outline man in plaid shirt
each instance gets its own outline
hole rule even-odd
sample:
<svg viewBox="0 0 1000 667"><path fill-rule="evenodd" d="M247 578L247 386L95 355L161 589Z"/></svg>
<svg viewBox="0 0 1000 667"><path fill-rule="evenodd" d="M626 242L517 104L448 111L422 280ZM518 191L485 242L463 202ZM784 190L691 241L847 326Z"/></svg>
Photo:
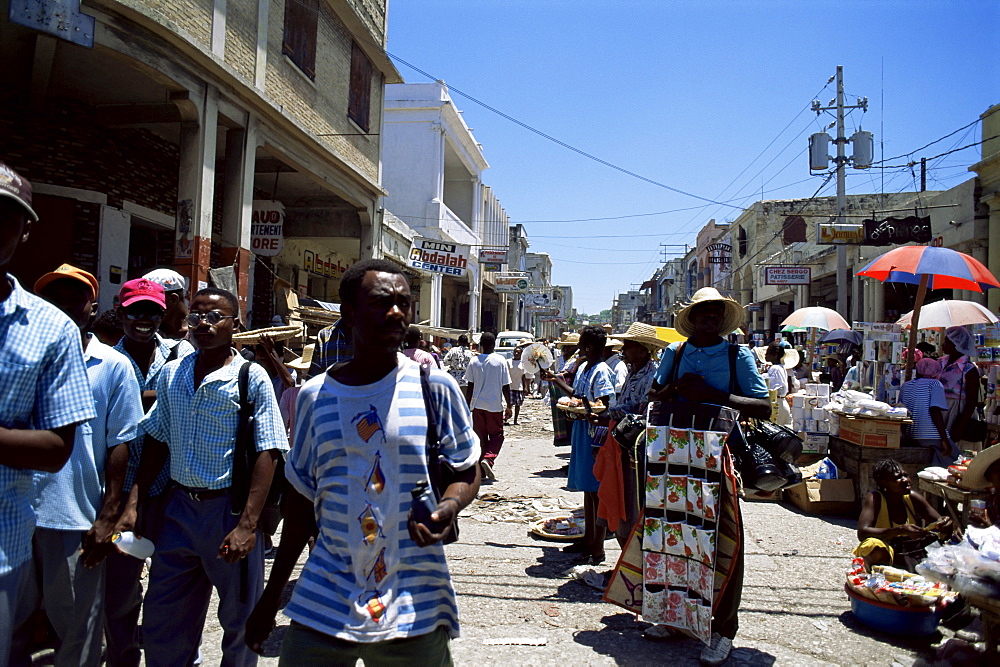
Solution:
<svg viewBox="0 0 1000 667"><path fill-rule="evenodd" d="M318 331L313 363L310 372L310 377L315 377L325 372L333 364L350 360L353 356L353 346L350 335L343 325L343 320L339 320L333 325Z"/></svg>
<svg viewBox="0 0 1000 667"><path fill-rule="evenodd" d="M31 225L39 219L32 207L32 189L30 183L0 161L0 282L0 463L0 664L7 664L11 651L12 632L24 619L19 617L19 603L26 590L30 573L31 543L35 520L32 504L32 471L58 472L72 454L76 426L96 417L84 362L79 330L68 317L53 306L30 294L7 272L20 244L27 240Z"/></svg>
<svg viewBox="0 0 1000 667"><path fill-rule="evenodd" d="M191 665L195 659L213 586L219 594L219 619L223 629L223 665L255 665L256 657L243 642L244 625L263 588L263 547L257 543L257 524L269 490L278 456L289 447L270 379L260 365L250 364L247 400L254 402L254 440L258 454L251 475L250 488L243 511L234 515L230 489L239 416L238 370L247 362L230 345L239 314L236 296L224 290L208 288L199 291L191 301L187 322L196 353L165 364L157 383L157 402L139 425L146 434L138 475L118 527L124 530L135 526L138 506L148 498L150 486L169 455L171 484L166 494L163 521L159 527L148 591L144 604L143 629L146 665Z"/></svg>

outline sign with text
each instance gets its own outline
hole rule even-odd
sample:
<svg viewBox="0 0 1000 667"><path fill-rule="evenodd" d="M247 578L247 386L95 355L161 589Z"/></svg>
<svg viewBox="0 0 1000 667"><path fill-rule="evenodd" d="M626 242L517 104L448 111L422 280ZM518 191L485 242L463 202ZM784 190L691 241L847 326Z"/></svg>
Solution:
<svg viewBox="0 0 1000 667"><path fill-rule="evenodd" d="M252 204L251 227L251 252L264 256L275 256L279 254L284 246L283 225L285 214L282 202L266 200L254 200Z"/></svg>
<svg viewBox="0 0 1000 667"><path fill-rule="evenodd" d="M485 271L497 272L501 270L502 265L500 263L484 262L481 265L482 270Z"/></svg>
<svg viewBox="0 0 1000 667"><path fill-rule="evenodd" d="M865 229L863 225L849 225L827 224L822 223L818 225L817 244L831 245L832 244L838 245L842 244L847 245L861 245L865 244Z"/></svg>
<svg viewBox="0 0 1000 667"><path fill-rule="evenodd" d="M909 216L904 218L897 218L891 217L881 220L873 220L867 219L863 221L866 245L881 246L907 243L912 242L923 244L932 242L930 217Z"/></svg>
<svg viewBox="0 0 1000 667"><path fill-rule="evenodd" d="M334 259L329 256L325 258L321 256L321 254L311 250L304 250L302 268L306 271L321 276L331 278L340 278L349 266L342 264L339 259Z"/></svg>
<svg viewBox="0 0 1000 667"><path fill-rule="evenodd" d="M527 276L523 274L497 274L494 278L494 288L496 292L511 293L526 293L529 287L529 280Z"/></svg>
<svg viewBox="0 0 1000 667"><path fill-rule="evenodd" d="M458 277L464 277L468 270L468 263L470 255L470 246L423 237L414 237L408 255L408 265L412 268L428 273L438 273Z"/></svg>
<svg viewBox="0 0 1000 667"><path fill-rule="evenodd" d="M502 264L507 263L508 259L507 257L508 251L506 248L481 248L479 252L479 261L482 263L497 263Z"/></svg>
<svg viewBox="0 0 1000 667"><path fill-rule="evenodd" d="M765 285L806 285L811 283L811 267L764 266Z"/></svg>

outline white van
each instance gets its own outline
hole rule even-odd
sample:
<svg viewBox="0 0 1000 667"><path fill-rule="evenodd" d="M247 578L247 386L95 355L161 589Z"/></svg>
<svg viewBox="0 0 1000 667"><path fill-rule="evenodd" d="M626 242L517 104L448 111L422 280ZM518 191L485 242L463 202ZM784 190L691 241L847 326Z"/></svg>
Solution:
<svg viewBox="0 0 1000 667"><path fill-rule="evenodd" d="M499 353L506 358L510 359L514 350L520 341L526 339L532 342L536 341L534 335L528 332L518 331L502 331L497 335L495 351Z"/></svg>

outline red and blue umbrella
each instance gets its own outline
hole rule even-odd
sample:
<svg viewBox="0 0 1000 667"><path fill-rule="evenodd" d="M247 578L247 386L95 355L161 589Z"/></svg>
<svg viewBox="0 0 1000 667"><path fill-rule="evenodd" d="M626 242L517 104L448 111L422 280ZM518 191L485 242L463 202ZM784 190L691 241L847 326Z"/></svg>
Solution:
<svg viewBox="0 0 1000 667"><path fill-rule="evenodd" d="M878 257L859 271L856 275L871 277L883 282L900 282L920 285L922 277L926 276L926 289L958 289L982 292L989 288L1000 288L1000 283L982 263L967 254L941 247L923 246L904 246L892 250Z"/></svg>

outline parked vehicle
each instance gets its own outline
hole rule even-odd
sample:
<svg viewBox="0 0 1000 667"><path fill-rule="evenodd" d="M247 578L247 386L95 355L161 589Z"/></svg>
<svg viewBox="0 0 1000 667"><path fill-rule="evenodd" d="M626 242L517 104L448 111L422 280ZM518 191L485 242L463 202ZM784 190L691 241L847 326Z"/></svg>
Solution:
<svg viewBox="0 0 1000 667"><path fill-rule="evenodd" d="M501 354L508 359L512 358L513 351L519 342L525 339L531 342L535 341L534 335L528 332L518 331L502 331L497 336L495 351Z"/></svg>

